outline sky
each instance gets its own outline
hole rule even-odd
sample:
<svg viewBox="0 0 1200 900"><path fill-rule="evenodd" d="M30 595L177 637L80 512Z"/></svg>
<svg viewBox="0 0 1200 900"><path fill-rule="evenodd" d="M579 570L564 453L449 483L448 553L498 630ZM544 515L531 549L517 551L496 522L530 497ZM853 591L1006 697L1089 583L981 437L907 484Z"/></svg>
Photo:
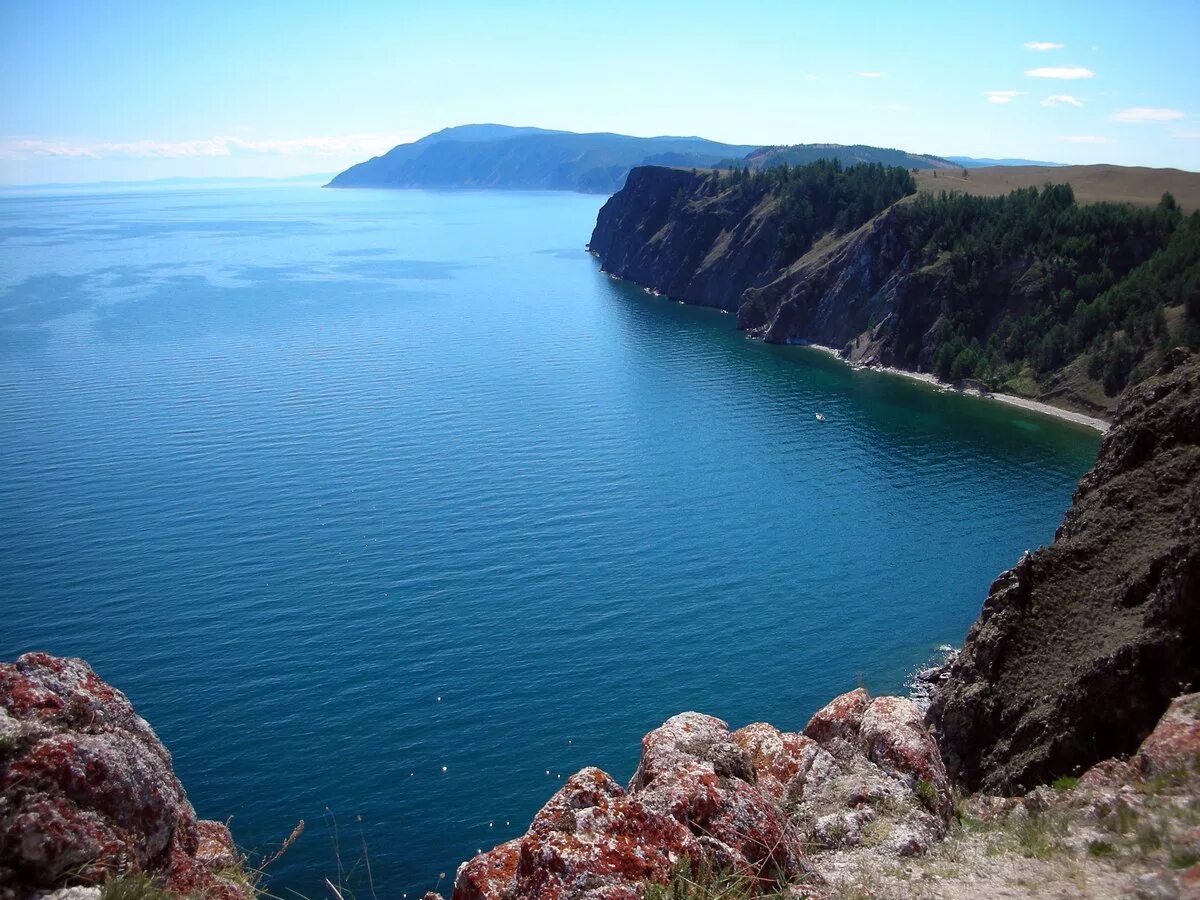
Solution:
<svg viewBox="0 0 1200 900"><path fill-rule="evenodd" d="M288 176L332 172L446 126L482 122L643 135L694 135L745 144L862 143L925 153L1200 169L1200 0L973 2L957 4L842 3L761 0L674 3L513 0L224 2L220 0L0 0L0 183L74 182L172 177Z"/></svg>

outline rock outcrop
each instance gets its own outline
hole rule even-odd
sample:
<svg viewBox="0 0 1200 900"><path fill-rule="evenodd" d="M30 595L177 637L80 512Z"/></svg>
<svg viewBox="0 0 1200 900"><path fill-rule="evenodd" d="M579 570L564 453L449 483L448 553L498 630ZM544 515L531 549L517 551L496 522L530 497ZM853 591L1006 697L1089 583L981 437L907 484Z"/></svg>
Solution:
<svg viewBox="0 0 1200 900"><path fill-rule="evenodd" d="M44 890L100 884L119 875L145 874L165 888L182 895L237 900L251 897L230 832L224 824L198 819L173 771L168 751L122 693L101 680L84 661L29 652L11 664L0 664L0 899L20 900Z"/></svg>
<svg viewBox="0 0 1200 900"><path fill-rule="evenodd" d="M781 259L779 237L786 216L777 196L767 190L734 190L715 176L659 167L641 167L631 171L625 186L601 208L589 245L608 273L677 300L736 313L739 327L772 343L807 341L839 348L850 362L928 369L932 357L931 334L937 323L941 299L939 285L944 266L919 267L893 225L892 207L851 233L820 240L798 260Z"/></svg>
<svg viewBox="0 0 1200 900"><path fill-rule="evenodd" d="M815 343L835 348L852 365L893 367L963 381L986 375L995 387L1092 415L1108 416L1117 404L1117 388L1154 370L1160 352L1146 343L1125 363L1111 355L1113 346L1125 346L1112 329L1128 328L1142 309L1131 297L1161 296L1161 333L1173 333L1186 342L1195 332L1194 322L1173 330L1166 323L1187 315L1186 288L1171 279L1197 266L1195 233L1200 233L1200 215L1183 221L1159 253L1157 239L1115 235L1113 229L1082 216L1063 235L1064 244L1039 243L1036 227L998 226L1010 237L1004 241L975 237L989 248L985 257L954 243L971 229L962 214L920 211L922 197L904 197L868 219L853 218L799 241L784 238L796 232L796 194L767 177L747 179L645 165L631 171L624 187L600 210L589 245L607 273L680 302L715 307L736 315L739 328L770 343ZM1078 282L1082 293L1106 286L1127 319L1084 325L1066 284ZM1064 263L1062 247L1106 246L1115 270L1076 260ZM811 187L798 209L816 208L825 194ZM1048 228L1057 214L1044 208L1031 214ZM933 239L917 223L941 216ZM1074 209L1071 193L1054 200ZM1107 216L1115 221L1121 214L1114 205ZM1170 202L1161 211L1165 223Z"/></svg>
<svg viewBox="0 0 1200 900"><path fill-rule="evenodd" d="M665 882L676 867L686 864L734 873L764 888L786 883L798 898L820 891L821 879L813 870L813 854L869 842L896 856L921 854L945 832L950 814L950 787L939 754L912 702L892 696L871 700L862 690L840 697L815 716L803 733L784 733L760 722L732 732L722 720L692 712L677 715L644 737L639 766L625 789L601 770L590 768L573 775L535 817L526 834L469 860L456 873L454 900L513 900L526 897L599 900L639 900L648 884Z"/></svg>
<svg viewBox="0 0 1200 900"><path fill-rule="evenodd" d="M1132 753L1155 725L1174 696L1200 684L1200 361L1183 351L1172 351L1160 372L1127 391L1093 469L1083 479L1052 545L1024 556L1013 569L998 577L928 713L952 776L970 788L1003 793L1021 792L1059 776L1074 774L1103 759Z"/></svg>

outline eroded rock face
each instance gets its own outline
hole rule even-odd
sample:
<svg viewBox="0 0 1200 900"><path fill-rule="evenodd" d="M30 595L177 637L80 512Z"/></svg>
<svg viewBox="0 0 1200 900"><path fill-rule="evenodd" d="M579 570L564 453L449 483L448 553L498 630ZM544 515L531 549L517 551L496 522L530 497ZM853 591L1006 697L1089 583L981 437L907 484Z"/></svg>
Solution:
<svg viewBox="0 0 1200 900"><path fill-rule="evenodd" d="M694 712L679 714L645 736L638 767L626 791L599 769L585 769L573 776L537 815L526 834L462 864L453 889L456 900L510 900L514 898L621 900L641 898L647 883L663 883L677 864L686 861L756 879L764 889L783 881L794 884L797 897L821 889L806 848L854 846L866 842L896 854L920 854L946 830L949 792L944 767L913 703L897 698L870 699L862 690L840 697L815 716L804 734L782 732L762 722L731 732L724 721Z"/></svg>
<svg viewBox="0 0 1200 900"><path fill-rule="evenodd" d="M950 773L971 789L1017 794L1061 775L1075 774L1102 759L1131 754L1154 726L1175 695L1200 683L1200 362L1185 351L1171 351L1161 372L1127 391L1092 471L1084 477L1052 545L1027 555L993 584L980 616L934 698L929 715Z"/></svg>
<svg viewBox="0 0 1200 900"><path fill-rule="evenodd" d="M249 896L243 885L221 873L241 873L241 861L226 825L198 819L172 769L170 756L148 724L136 714L126 697L99 678L84 661L30 652L11 664L0 664L0 898L19 898L40 890L101 883L108 878L130 872L148 872L174 891L231 899Z"/></svg>

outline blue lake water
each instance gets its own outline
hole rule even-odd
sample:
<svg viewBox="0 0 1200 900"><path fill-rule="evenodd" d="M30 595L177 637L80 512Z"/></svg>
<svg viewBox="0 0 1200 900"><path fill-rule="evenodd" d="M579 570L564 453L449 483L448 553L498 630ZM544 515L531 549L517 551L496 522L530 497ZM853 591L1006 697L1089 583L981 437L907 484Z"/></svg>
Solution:
<svg viewBox="0 0 1200 900"><path fill-rule="evenodd" d="M331 191L295 186L0 196L0 658L35 649L82 657L128 694L173 752L177 770L201 816L232 820L240 844L266 852L303 817L308 830L272 871L274 892L324 896L323 878L338 879L334 818L345 880L367 895L363 843L382 897L448 886L459 860L519 833L565 775L589 763L629 778L643 733L682 709L797 729L827 699L862 682L876 692L900 690L905 675L943 642L960 642L993 578L1025 549L1048 541L1099 444L1096 434L1046 418L848 367L811 349L768 346L744 339L727 316L654 298L604 276L583 249L602 198L561 193Z"/></svg>

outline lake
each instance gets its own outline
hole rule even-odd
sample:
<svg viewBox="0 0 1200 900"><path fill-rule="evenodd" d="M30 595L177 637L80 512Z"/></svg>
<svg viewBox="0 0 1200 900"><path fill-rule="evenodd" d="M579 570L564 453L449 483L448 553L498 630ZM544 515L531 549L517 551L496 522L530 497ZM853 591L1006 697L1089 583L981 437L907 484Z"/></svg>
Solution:
<svg viewBox="0 0 1200 900"><path fill-rule="evenodd" d="M679 305L607 278L583 249L603 198L565 193L338 191L292 186L0 193L0 658L35 649L82 657L130 697L173 753L177 772L202 817L227 819L244 848L268 853L303 818L307 831L270 870L274 893L327 896L322 879L339 877L368 897L363 846L382 897L448 887L461 859L523 832L533 814L571 772L594 763L623 781L633 773L642 734L683 709L799 730L816 707L857 684L890 693L942 643L960 643L995 576L1027 549L1049 541L1099 443L1095 433L1039 415L848 367L812 348L765 346L736 332L731 316Z"/></svg>

